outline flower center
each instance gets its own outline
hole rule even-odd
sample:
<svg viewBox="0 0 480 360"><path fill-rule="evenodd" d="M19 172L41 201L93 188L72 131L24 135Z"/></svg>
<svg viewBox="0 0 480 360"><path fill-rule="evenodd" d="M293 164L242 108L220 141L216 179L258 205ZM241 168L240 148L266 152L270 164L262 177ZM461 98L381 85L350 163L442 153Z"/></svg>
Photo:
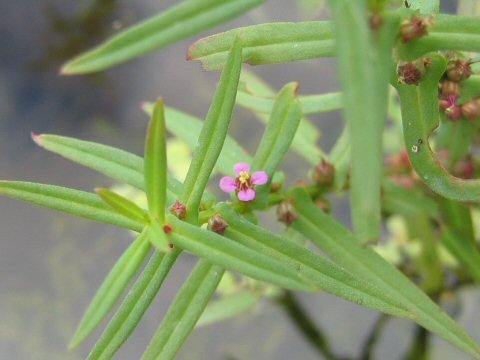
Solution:
<svg viewBox="0 0 480 360"><path fill-rule="evenodd" d="M236 180L237 186L237 191L247 190L248 189L253 187L251 181L251 175L247 172L242 170Z"/></svg>

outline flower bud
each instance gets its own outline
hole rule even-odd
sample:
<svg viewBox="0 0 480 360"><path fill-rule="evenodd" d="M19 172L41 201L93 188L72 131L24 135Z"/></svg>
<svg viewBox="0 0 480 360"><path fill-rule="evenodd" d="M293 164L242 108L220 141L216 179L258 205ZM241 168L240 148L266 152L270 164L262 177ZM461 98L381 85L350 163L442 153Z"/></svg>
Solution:
<svg viewBox="0 0 480 360"><path fill-rule="evenodd" d="M448 62L447 69L447 76L451 81L458 82L468 79L473 73L471 66L471 61L467 60L458 59L456 60L452 60Z"/></svg>
<svg viewBox="0 0 480 360"><path fill-rule="evenodd" d="M419 66L413 62L411 63L407 63L398 67L397 74L398 72L400 83L411 85L418 85L422 79L424 72L424 68Z"/></svg>
<svg viewBox="0 0 480 360"><path fill-rule="evenodd" d="M311 176L314 183L319 186L323 186L327 187L333 184L335 174L335 170L334 166L330 163L322 159L322 162L318 165L314 169Z"/></svg>
<svg viewBox="0 0 480 360"><path fill-rule="evenodd" d="M472 159L471 158L467 158L463 160L462 160L456 165L455 170L455 175L459 176L461 178L466 179L470 179L474 177L475 175L475 165Z"/></svg>
<svg viewBox="0 0 480 360"><path fill-rule="evenodd" d="M279 204L277 208L277 220L286 224L286 226L290 226L298 217L298 214L296 210L293 205L292 200L287 200L289 201L284 201Z"/></svg>
<svg viewBox="0 0 480 360"><path fill-rule="evenodd" d="M222 235L224 234L228 226L229 226L227 222L222 218L220 214L216 214L210 218L207 224L207 229L216 233Z"/></svg>
<svg viewBox="0 0 480 360"><path fill-rule="evenodd" d="M445 113L446 113L448 118L451 120L456 121L460 119L462 115L461 107L458 105L454 105L446 109Z"/></svg>
<svg viewBox="0 0 480 360"><path fill-rule="evenodd" d="M480 118L480 98L476 98L466 103L461 106L461 112L463 116L467 119L472 121L476 120Z"/></svg>
<svg viewBox="0 0 480 360"><path fill-rule="evenodd" d="M186 216L186 206L177 200L174 205L173 204L170 208L170 212L175 216L181 220L185 220Z"/></svg>
<svg viewBox="0 0 480 360"><path fill-rule="evenodd" d="M458 98L461 94L461 89L460 85L456 82L447 80L443 82L441 86L441 90L442 98L446 98L453 97Z"/></svg>
<svg viewBox="0 0 480 360"><path fill-rule="evenodd" d="M326 213L330 213L331 209L331 204L324 198L320 197L315 200L315 202L316 206Z"/></svg>
<svg viewBox="0 0 480 360"><path fill-rule="evenodd" d="M408 43L414 39L424 36L428 34L428 29L432 24L432 17L424 17L424 18L414 15L409 19L405 20L401 23L400 30L400 35L404 43Z"/></svg>

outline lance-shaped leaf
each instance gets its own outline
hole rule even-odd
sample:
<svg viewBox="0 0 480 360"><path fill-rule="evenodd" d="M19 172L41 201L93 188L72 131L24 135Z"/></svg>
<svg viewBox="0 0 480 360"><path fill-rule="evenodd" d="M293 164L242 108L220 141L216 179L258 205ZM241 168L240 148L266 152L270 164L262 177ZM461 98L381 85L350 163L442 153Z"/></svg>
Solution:
<svg viewBox="0 0 480 360"><path fill-rule="evenodd" d="M307 115L340 110L342 107L342 100L341 93L336 92L334 93L330 93L315 95L310 95L298 96L297 99L301 106L303 114ZM251 94L246 91L240 91L237 95L237 103L242 106L257 112L269 114L273 110L274 100L270 98L266 98Z"/></svg>
<svg viewBox="0 0 480 360"><path fill-rule="evenodd" d="M294 204L299 216L292 226L298 231L308 238L339 265L348 271L378 287L387 294L396 298L400 301L407 303L412 310L418 315L416 321L425 328L435 333L475 358L480 360L480 346L453 320L436 305L432 300L397 269L387 262L370 248L362 247L354 237L347 229L317 207L303 190L297 189L291 192L295 200Z"/></svg>
<svg viewBox="0 0 480 360"><path fill-rule="evenodd" d="M172 134L186 142L193 151L198 143L198 139L202 129L203 123L199 118L183 112L171 107L165 107L166 123L167 130ZM238 143L234 138L227 136L222 150L215 165L215 169L224 174L230 174L235 163L242 162L251 163L251 157ZM152 114L153 105L150 103L144 103L143 108L148 114Z"/></svg>
<svg viewBox="0 0 480 360"><path fill-rule="evenodd" d="M257 305L260 299L260 295L256 294L251 291L246 290L242 290L235 293L226 295L217 300L210 302L205 309L201 316L196 323L196 327L200 327L234 318L239 315L251 311Z"/></svg>
<svg viewBox="0 0 480 360"><path fill-rule="evenodd" d="M144 168L143 159L137 155L109 146L92 142L80 140L73 138L47 134L37 135L32 134L33 140L40 146L50 151L58 154L70 160L95 170L120 182L124 182L141 190L145 189L143 172ZM169 176L168 179L168 189L169 203L173 202L177 196L181 193L182 189L181 183Z"/></svg>
<svg viewBox="0 0 480 360"><path fill-rule="evenodd" d="M149 209L149 213L153 218L158 219L162 225L165 221L166 194L167 182L167 166L166 143L166 137L165 118L163 100L159 100L154 106L153 112L147 133L145 147L144 166L145 186Z"/></svg>
<svg viewBox="0 0 480 360"><path fill-rule="evenodd" d="M348 132L348 128L349 127L345 126L341 134L330 152L329 157L329 161L333 164L335 168L335 172L333 188L337 191L344 189L347 183L350 169L351 155L351 144L349 140Z"/></svg>
<svg viewBox="0 0 480 360"><path fill-rule="evenodd" d="M148 227L148 237L152 245L156 247L160 251L165 252L169 252L171 249L166 235L162 224L160 224L158 219L154 218Z"/></svg>
<svg viewBox="0 0 480 360"><path fill-rule="evenodd" d="M408 0L410 8L414 10L418 10L421 14L428 15L434 14L439 12L440 8L440 0Z"/></svg>
<svg viewBox="0 0 480 360"><path fill-rule="evenodd" d="M118 213L95 194L73 189L58 186L35 183L14 181L0 181L0 194L9 197L36 205L71 214L88 219L129 229L139 232L143 231L143 225L124 216Z"/></svg>
<svg viewBox="0 0 480 360"><path fill-rule="evenodd" d="M320 132L311 122L308 118L303 117L299 125L296 133L292 142L292 149L312 164L316 165L324 154L317 145L317 141L320 136ZM254 111L257 118L267 125L270 113L273 108L273 105L276 94L274 90L260 78L253 73L243 70L240 79L243 86L238 89L244 88L237 96L237 103L242 106L246 106L241 100L241 95L246 93L256 97L269 98L271 99L271 106L267 114L258 111Z"/></svg>
<svg viewBox="0 0 480 360"><path fill-rule="evenodd" d="M104 360L112 359L114 355L126 340L127 340L141 320L144 314L156 296L160 288L176 261L182 251L175 249L167 254L159 252L154 253L143 271L129 292L121 305L94 346L89 355L88 360L95 360L99 359Z"/></svg>
<svg viewBox="0 0 480 360"><path fill-rule="evenodd" d="M201 198L212 172L216 162L222 150L232 116L234 107L241 67L242 48L240 42L236 40L231 48L227 62L216 91L201 132L198 139L198 143L196 148L187 174L184 183L184 190L181 198L187 209L187 220L191 222L195 222L198 216L198 210Z"/></svg>
<svg viewBox="0 0 480 360"><path fill-rule="evenodd" d="M269 282L285 288L307 291L315 290L315 287L308 283L293 269L264 253L260 253L252 249L246 247L230 239L210 231L204 230L180 220L172 216L168 216L169 223L172 225L173 231L169 236L169 240L179 247L195 254L227 269L239 272L256 279Z"/></svg>
<svg viewBox="0 0 480 360"><path fill-rule="evenodd" d="M480 22L478 16L463 16L442 14L438 14L434 18L432 26L428 28L428 35L415 39L407 44L403 44L399 49L401 58L405 60L411 61L421 56L430 52L439 50L450 51L463 51L480 52Z"/></svg>
<svg viewBox="0 0 480 360"><path fill-rule="evenodd" d="M450 175L437 160L429 144L429 138L433 131L439 125L438 96L438 83L446 68L446 61L442 55L431 54L432 65L427 68L424 76L419 86L396 84L400 96L403 122L403 128L405 143L411 163L423 182L435 192L451 200L464 201L480 201L480 180L464 180Z"/></svg>
<svg viewBox="0 0 480 360"><path fill-rule="evenodd" d="M339 62L339 71L344 102L343 115L347 123L351 147L351 190L352 218L355 231L360 242L365 243L377 240L379 236L381 215L380 198L380 185L383 162L382 135L387 114L388 84L393 64L392 51L400 22L400 16L392 14L384 14L382 26L375 32L371 32L366 1L332 0L330 4L335 22L336 50Z"/></svg>
<svg viewBox="0 0 480 360"><path fill-rule="evenodd" d="M246 247L259 253L266 254L271 258L277 260L286 266L296 270L299 275L322 290L352 302L397 316L406 316L415 317L414 313L409 310L407 305L394 297L388 295L378 288L351 273L345 271L320 255L293 242L283 238L251 223L238 215L227 204L219 204L217 208L229 225L226 231L225 235Z"/></svg>
<svg viewBox="0 0 480 360"><path fill-rule="evenodd" d="M454 232L445 227L443 230L442 239L443 243L449 252L459 261L463 268L471 277L475 282L480 283L480 252L478 248L474 243L459 232Z"/></svg>
<svg viewBox="0 0 480 360"><path fill-rule="evenodd" d="M296 133L302 115L301 108L295 96L298 85L297 83L291 83L284 86L278 95L273 107L270 118L254 157L252 165L253 170L259 170L264 171L268 174L269 182L270 183L274 173L282 161L290 146ZM269 187L265 186L258 189L256 201L259 205L264 202L266 206L267 195L269 191Z"/></svg>
<svg viewBox="0 0 480 360"><path fill-rule="evenodd" d="M120 33L94 49L75 58L63 66L62 73L69 75L96 72L149 53L159 49L190 36L209 29L241 14L252 8L261 4L264 0L187 0Z"/></svg>
<svg viewBox="0 0 480 360"><path fill-rule="evenodd" d="M69 345L70 350L81 344L95 329L104 319L112 309L125 291L142 266L151 248L150 244L146 238L146 230L144 230L119 259L109 273L98 290L87 309Z"/></svg>
<svg viewBox="0 0 480 360"><path fill-rule="evenodd" d="M334 53L334 44L331 21L316 21L315 22L283 23L271 23L256 25L235 29L199 40L189 47L187 58L191 60L200 60L204 68L208 70L217 70L222 69L226 61L228 51L236 36L240 39L244 47L243 58L244 62L255 65L281 63L324 57L331 57Z"/></svg>
<svg viewBox="0 0 480 360"><path fill-rule="evenodd" d="M214 265L201 258L173 301L160 326L155 333L142 358L144 360L164 359L167 360L173 359L191 332L214 293L223 275L224 270L218 266Z"/></svg>
<svg viewBox="0 0 480 360"><path fill-rule="evenodd" d="M418 189L408 189L396 184L391 179L384 179L382 183L382 202L385 210L393 214L400 214L406 217L412 218L424 214L429 216L434 219L439 218L440 214L438 204L433 199L429 197L422 191Z"/></svg>
<svg viewBox="0 0 480 360"><path fill-rule="evenodd" d="M150 220L147 212L143 209L133 202L114 192L108 189L101 188L94 191L108 204L119 213L137 222L147 224Z"/></svg>

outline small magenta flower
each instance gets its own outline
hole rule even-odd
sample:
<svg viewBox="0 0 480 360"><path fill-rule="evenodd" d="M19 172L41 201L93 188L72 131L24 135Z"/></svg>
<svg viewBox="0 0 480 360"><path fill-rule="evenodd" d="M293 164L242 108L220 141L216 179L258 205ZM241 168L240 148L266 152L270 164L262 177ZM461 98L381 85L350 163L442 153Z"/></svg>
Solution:
<svg viewBox="0 0 480 360"><path fill-rule="evenodd" d="M254 200L256 195L255 188L258 185L265 185L268 181L268 176L266 172L262 171L257 171L250 175L250 165L245 163L238 163L233 167L237 176L236 178L226 176L221 179L219 185L224 192L231 193L235 192L237 195L239 200L245 202Z"/></svg>

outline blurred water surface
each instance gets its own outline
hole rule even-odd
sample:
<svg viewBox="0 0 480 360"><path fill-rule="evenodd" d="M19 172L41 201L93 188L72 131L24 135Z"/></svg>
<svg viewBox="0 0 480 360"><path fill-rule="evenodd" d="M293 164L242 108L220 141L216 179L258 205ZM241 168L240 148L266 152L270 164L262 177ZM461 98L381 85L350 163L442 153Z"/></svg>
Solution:
<svg viewBox="0 0 480 360"><path fill-rule="evenodd" d="M140 109L141 102L163 96L168 104L204 118L219 75L204 72L199 64L184 61L186 48L194 39L187 40L156 53L97 75L80 77L59 77L58 70L63 61L97 43L116 31L171 5L174 1L99 0L87 2L53 0L49 1L22 0L13 2L0 0L0 178L58 184L90 191L96 186L111 186L112 182L98 174L37 148L30 139L30 132L62 134L105 143L141 154L147 119ZM74 352L66 352L67 344L83 312L105 275L131 240L128 232L40 209L8 199L0 198L0 359L84 359L94 339ZM299 335L279 308L262 304L255 312L225 323L196 330L178 357L182 359L318 359L317 355ZM378 314L324 294L300 296L301 300L332 339L332 346L340 355L353 356L358 352ZM288 81L299 81L304 94L337 90L334 63L329 59L253 69L278 89ZM184 255L135 334L118 354L117 359L137 359L144 349L179 286L196 261L190 256ZM239 26L269 21L301 20L294 1L276 0L231 23L215 29L211 33ZM405 321L393 321L378 349L378 359L396 359L408 347L411 324ZM260 137L259 126L247 111L238 108L231 132L252 152ZM331 147L342 126L339 114L327 114L313 119L324 132L321 143L325 149ZM294 156L289 156L286 167L293 176L290 182L308 171L308 165ZM470 325L480 320L472 311L478 304L478 297L470 297L461 314ZM440 342L438 359L460 359L464 356ZM338 213L348 223L344 202L340 202Z"/></svg>

